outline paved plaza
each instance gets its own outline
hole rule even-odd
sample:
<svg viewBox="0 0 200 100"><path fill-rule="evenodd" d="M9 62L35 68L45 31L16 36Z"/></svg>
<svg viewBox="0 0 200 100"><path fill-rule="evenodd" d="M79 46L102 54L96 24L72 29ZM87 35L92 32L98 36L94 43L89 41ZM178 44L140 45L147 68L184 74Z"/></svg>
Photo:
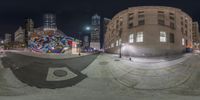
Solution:
<svg viewBox="0 0 200 100"><path fill-rule="evenodd" d="M53 100L57 99L62 100L70 99L83 100L83 99L90 100L108 100L112 99L117 100L155 100L159 99L168 100L186 100L190 99L195 100L199 100L200 92L200 80L199 82L200 70L199 65L200 55L191 54L179 55L172 57L165 57L143 58L138 58L134 57L130 62L129 58L124 57L119 59L117 55L105 54L101 54L97 55L92 55L78 58L68 59L69 61L65 60L57 61L52 60L51 64L55 66L52 62L61 63L66 66L63 70L67 71L72 78L74 74L70 74L68 71L74 72L78 71L80 75L87 76L81 80L76 82L76 84L67 86L63 88L50 89L49 87L43 88L39 88L36 86L31 86L25 82L19 80L19 76L17 76L14 70L2 65L3 66L0 71L0 100L21 100L25 99L32 100ZM34 74L34 77L39 77L41 76L30 72L22 72L25 71L32 70L36 69L43 72L44 70L39 68L47 68L47 62L42 62L46 64L37 63L38 66L31 66L36 68L30 68L27 66L18 69L16 70L19 74L23 73L23 77ZM12 54L9 56L14 56L23 59L25 58L20 55L16 54ZM62 83L62 78L60 84L68 84L69 80L65 78L68 82L66 83ZM54 81L60 82L56 77ZM88 63L80 62L82 61L86 61ZM46 74L52 72L46 71ZM28 60L23 62L29 63ZM20 62L19 58L16 62ZM41 59L38 61L46 61ZM47 76L43 79L46 80ZM30 63L34 65L36 63ZM31 58L26 58L27 60ZM22 71L17 71L20 69ZM27 67L28 69L24 70Z"/></svg>

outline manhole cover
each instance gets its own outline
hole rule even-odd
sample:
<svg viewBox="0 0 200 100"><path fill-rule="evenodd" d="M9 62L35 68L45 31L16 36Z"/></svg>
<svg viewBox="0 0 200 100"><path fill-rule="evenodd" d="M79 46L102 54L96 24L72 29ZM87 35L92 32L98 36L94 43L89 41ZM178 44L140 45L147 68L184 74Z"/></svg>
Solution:
<svg viewBox="0 0 200 100"><path fill-rule="evenodd" d="M68 73L66 71L62 70L56 70L56 72L55 70L53 74L56 76L61 77L62 77L67 75Z"/></svg>

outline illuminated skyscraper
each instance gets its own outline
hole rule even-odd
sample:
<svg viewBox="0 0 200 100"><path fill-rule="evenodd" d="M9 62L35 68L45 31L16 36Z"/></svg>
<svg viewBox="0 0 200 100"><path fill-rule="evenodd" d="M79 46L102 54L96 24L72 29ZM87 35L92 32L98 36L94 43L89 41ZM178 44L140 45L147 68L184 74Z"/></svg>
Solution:
<svg viewBox="0 0 200 100"><path fill-rule="evenodd" d="M101 17L99 15L95 14L96 15L92 16L92 26L91 24L92 29L91 32L91 36L90 47L95 49L98 50L100 49L100 30L101 26L100 28L101 24L100 26Z"/></svg>
<svg viewBox="0 0 200 100"><path fill-rule="evenodd" d="M56 21L56 16L53 14L45 14L43 17L43 22L44 20L43 24L44 30L57 30Z"/></svg>
<svg viewBox="0 0 200 100"><path fill-rule="evenodd" d="M12 42L12 35L8 33L6 33L5 36L5 40L4 41L5 43L9 43Z"/></svg>

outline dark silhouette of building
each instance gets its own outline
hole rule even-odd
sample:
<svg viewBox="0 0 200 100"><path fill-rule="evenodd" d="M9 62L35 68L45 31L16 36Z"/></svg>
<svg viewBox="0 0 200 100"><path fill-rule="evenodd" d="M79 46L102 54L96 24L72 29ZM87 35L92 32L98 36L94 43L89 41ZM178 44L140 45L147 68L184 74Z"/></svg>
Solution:
<svg viewBox="0 0 200 100"><path fill-rule="evenodd" d="M34 32L34 23L32 19L28 18L26 19L25 20L24 27L25 31L25 35L23 36L25 36L24 40L25 38L25 42L26 48L28 46L29 36L32 35L30 34Z"/></svg>

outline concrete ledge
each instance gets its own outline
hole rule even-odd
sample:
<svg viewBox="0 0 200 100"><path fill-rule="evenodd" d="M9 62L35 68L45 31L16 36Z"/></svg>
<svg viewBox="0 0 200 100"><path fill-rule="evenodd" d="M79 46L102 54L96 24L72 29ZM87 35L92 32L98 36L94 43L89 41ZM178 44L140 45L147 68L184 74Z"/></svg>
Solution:
<svg viewBox="0 0 200 100"><path fill-rule="evenodd" d="M27 56L36 57L48 59L64 59L71 58L80 57L85 56L93 54L91 53L81 53L81 55L80 56L77 54L69 54L71 53L65 54L54 54L40 53L33 52L27 51L20 51L14 50L10 50L5 52L11 52L23 55Z"/></svg>

